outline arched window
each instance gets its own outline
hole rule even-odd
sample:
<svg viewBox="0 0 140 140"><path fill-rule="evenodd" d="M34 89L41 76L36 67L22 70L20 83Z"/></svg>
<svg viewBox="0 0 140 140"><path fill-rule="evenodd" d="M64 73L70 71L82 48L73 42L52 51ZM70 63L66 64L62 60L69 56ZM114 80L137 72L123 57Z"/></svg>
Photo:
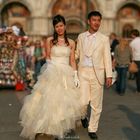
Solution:
<svg viewBox="0 0 140 140"><path fill-rule="evenodd" d="M123 28L122 36L125 38L130 38L130 34L132 29L133 29L133 26L129 24L125 24Z"/></svg>
<svg viewBox="0 0 140 140"><path fill-rule="evenodd" d="M138 4L130 2L126 2L126 4L124 5L118 10L117 15L117 22L116 20L117 24L116 24L118 27L118 31L121 36L122 34L122 38L123 37L129 38L130 37L130 33L133 28L139 28L139 25L137 23L139 22L140 18L140 8Z"/></svg>
<svg viewBox="0 0 140 140"><path fill-rule="evenodd" d="M26 24L26 21L29 16L30 16L30 12L26 6L21 3L17 2L11 2L13 3L9 3L6 5L5 6L2 10L1 13L1 24L5 26L10 26L16 23L20 23L22 26L26 26L22 24Z"/></svg>
<svg viewBox="0 0 140 140"><path fill-rule="evenodd" d="M67 26L67 32L70 37L75 38L76 38L76 37L80 32L84 31L87 27L86 28L87 13L88 11L96 9L95 8L95 7L92 2L88 0L89 1L85 0L57 0L54 4L52 8L52 12L51 10L52 16L53 16L57 14L61 14L62 15L66 18ZM89 2L91 3L88 3Z"/></svg>
<svg viewBox="0 0 140 140"><path fill-rule="evenodd" d="M83 19L85 19L87 10L87 4L86 0L57 0L52 9L52 14L55 15L59 13L60 14L67 16L76 15L74 16L79 16ZM90 6L93 10L94 8L94 7L92 3L90 3Z"/></svg>

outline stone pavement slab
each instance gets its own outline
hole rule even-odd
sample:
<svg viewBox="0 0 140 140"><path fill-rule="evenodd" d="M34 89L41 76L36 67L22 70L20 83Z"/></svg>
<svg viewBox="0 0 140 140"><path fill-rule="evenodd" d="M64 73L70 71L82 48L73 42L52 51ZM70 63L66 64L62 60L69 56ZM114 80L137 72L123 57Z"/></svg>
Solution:
<svg viewBox="0 0 140 140"><path fill-rule="evenodd" d="M126 93L124 96L119 96L115 91L115 86L113 86L109 89L105 89L103 105L103 110L100 121L99 125L99 129L97 133L99 138L98 140L140 140L140 95L135 93L135 85L134 81L128 81L128 85ZM28 92L27 91L21 92L16 92L13 90L0 90L0 140L26 140L22 138L19 135L22 129L18 123L19 119L19 112L21 108L23 99L26 94L27 96ZM85 129L80 126L76 129L76 136L78 136L80 140L91 140L88 136L87 129ZM45 135L37 137L37 140L52 140L52 138ZM73 139L70 140L74 140L74 137Z"/></svg>

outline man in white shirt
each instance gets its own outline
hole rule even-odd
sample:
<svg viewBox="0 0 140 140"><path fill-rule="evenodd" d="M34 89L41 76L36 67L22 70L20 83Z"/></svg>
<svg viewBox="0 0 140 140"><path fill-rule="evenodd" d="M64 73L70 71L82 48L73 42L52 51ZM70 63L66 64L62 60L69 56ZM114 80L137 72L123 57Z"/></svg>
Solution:
<svg viewBox="0 0 140 140"><path fill-rule="evenodd" d="M137 65L139 70L137 70L139 71L135 73L136 77L136 83L137 89L137 93L140 93L140 35L139 37L140 34L138 30L136 29L135 29L131 31L131 36L133 40L130 42L130 47L132 48L133 60Z"/></svg>
<svg viewBox="0 0 140 140"><path fill-rule="evenodd" d="M83 111L86 113L88 104L90 103L91 113L88 121L87 116L81 120L84 128L88 127L88 134L91 139L97 139L97 135L96 132L98 128L98 124L99 120L102 110L103 90L104 86L104 80L106 76L106 87L110 87L112 83L112 67L111 58L110 47L109 38L98 31L99 28L101 23L102 15L97 11L93 11L88 14L88 20L89 28L86 32L82 33L78 36L76 54L79 59L79 63L78 72L80 81L81 101L84 107Z"/></svg>

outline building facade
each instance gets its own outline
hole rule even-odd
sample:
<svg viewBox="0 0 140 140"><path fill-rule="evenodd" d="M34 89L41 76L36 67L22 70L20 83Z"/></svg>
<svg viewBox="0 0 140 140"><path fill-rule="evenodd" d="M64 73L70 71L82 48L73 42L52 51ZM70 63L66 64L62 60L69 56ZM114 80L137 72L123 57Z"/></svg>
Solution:
<svg viewBox="0 0 140 140"><path fill-rule="evenodd" d="M16 25L22 27L29 36L36 37L47 36L51 35L53 31L52 24L52 17L57 14L61 14L62 15L66 18L68 35L74 38L76 38L79 33L84 31L88 28L87 25L86 21L87 17L87 13L91 11L92 10L98 10L102 13L103 17L102 24L100 28L101 32L102 32L108 35L112 32L114 32L120 36L127 37L131 36L130 35L130 31L134 28L140 29L140 23L139 25L140 17L140 0L0 0L0 19L1 17L0 24L2 26L11 26Z"/></svg>

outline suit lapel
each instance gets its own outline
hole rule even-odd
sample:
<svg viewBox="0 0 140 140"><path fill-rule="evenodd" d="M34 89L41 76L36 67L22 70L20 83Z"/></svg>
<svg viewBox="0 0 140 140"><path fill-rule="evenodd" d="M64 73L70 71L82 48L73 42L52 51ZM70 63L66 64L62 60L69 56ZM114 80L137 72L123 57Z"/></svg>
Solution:
<svg viewBox="0 0 140 140"><path fill-rule="evenodd" d="M85 54L86 56L90 57L92 54L94 47L94 42L90 42L88 45L87 47L86 45Z"/></svg>
<svg viewBox="0 0 140 140"><path fill-rule="evenodd" d="M100 41L100 33L98 31L96 34L96 40L93 48L92 53L98 48Z"/></svg>
<svg viewBox="0 0 140 140"><path fill-rule="evenodd" d="M83 43L82 48L84 51L87 47L86 48L86 43L85 39L86 39L87 32L86 31L83 35L82 40L82 45Z"/></svg>
<svg viewBox="0 0 140 140"><path fill-rule="evenodd" d="M92 42L88 44L85 43L86 42L85 40L83 48L84 47L85 47L84 50L84 54L89 57L91 56L98 46L98 45L100 42L100 34L97 32L95 36L95 40ZM86 38L86 36L83 36L83 40L87 39Z"/></svg>

